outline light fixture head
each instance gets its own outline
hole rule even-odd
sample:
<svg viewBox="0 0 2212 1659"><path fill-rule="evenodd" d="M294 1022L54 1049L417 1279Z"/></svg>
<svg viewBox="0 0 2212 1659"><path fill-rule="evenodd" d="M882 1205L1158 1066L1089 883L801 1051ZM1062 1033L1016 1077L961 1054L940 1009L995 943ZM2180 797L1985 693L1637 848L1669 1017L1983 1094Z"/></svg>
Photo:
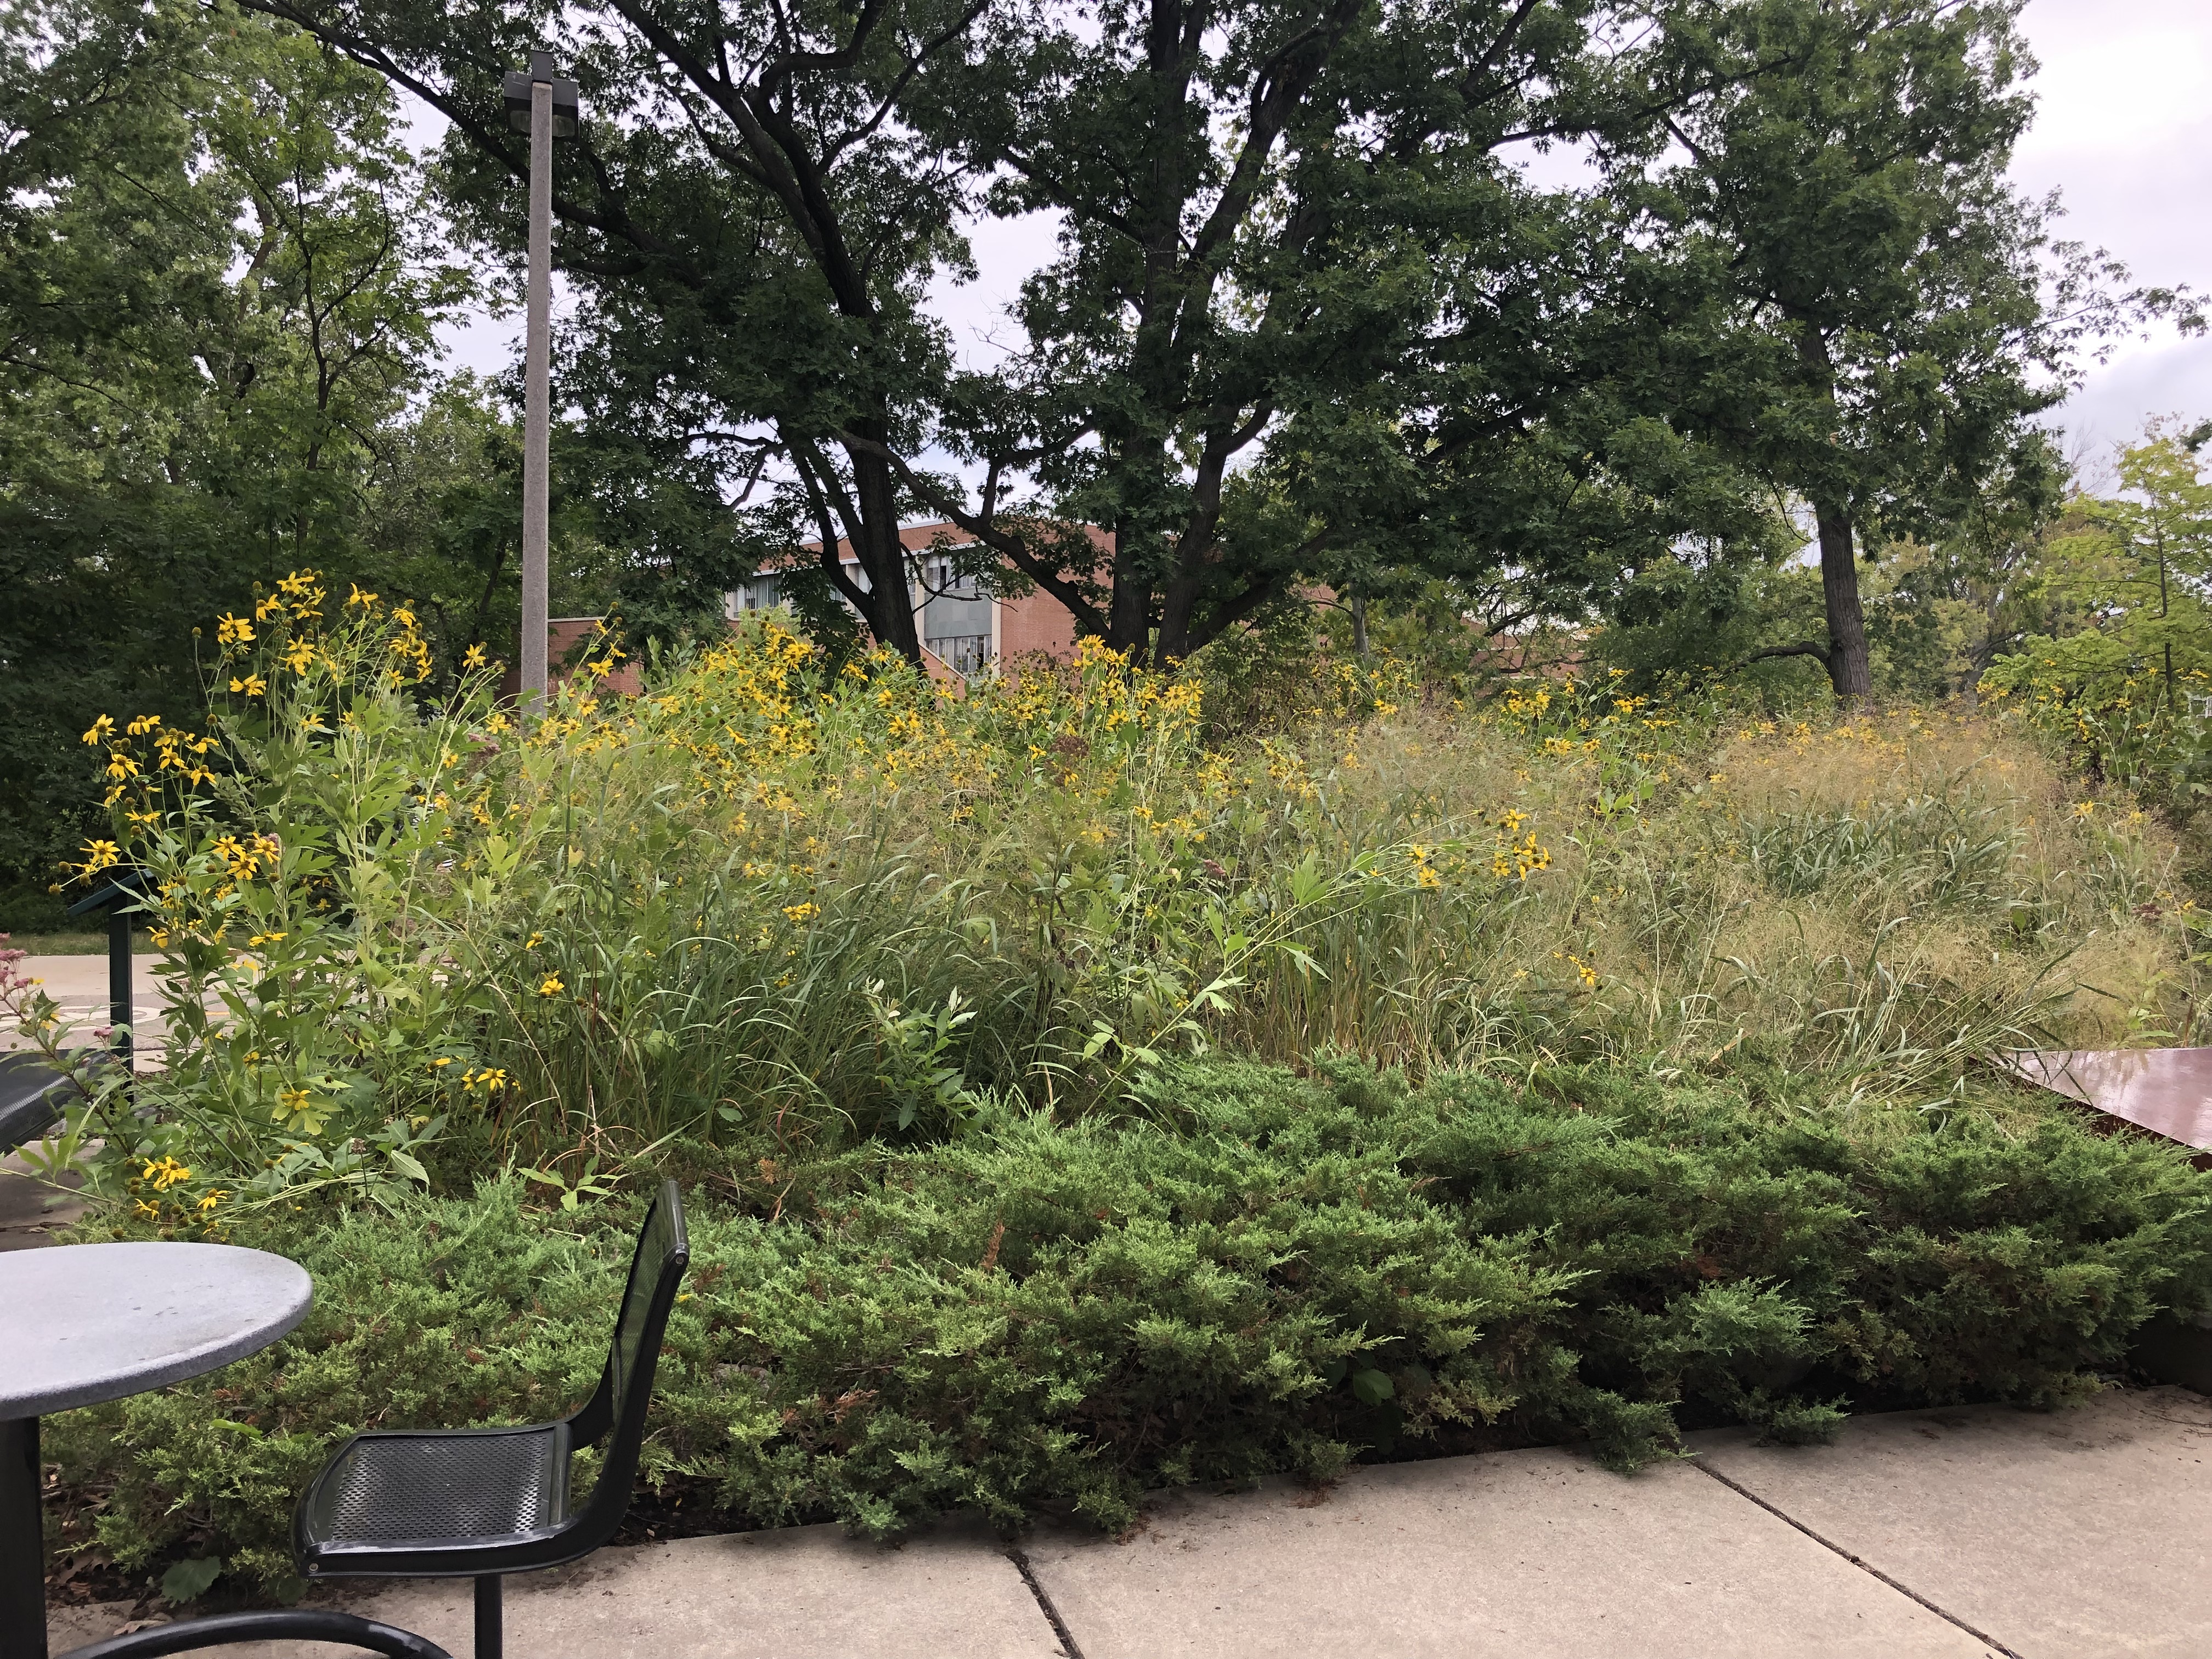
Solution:
<svg viewBox="0 0 2212 1659"><path fill-rule="evenodd" d="M556 138L572 137L577 131L580 119L579 92L575 82L555 76L553 55L548 51L532 50L527 71L508 71L503 78L505 108L511 128L526 133L531 126L532 87L538 82L551 87L553 136Z"/></svg>

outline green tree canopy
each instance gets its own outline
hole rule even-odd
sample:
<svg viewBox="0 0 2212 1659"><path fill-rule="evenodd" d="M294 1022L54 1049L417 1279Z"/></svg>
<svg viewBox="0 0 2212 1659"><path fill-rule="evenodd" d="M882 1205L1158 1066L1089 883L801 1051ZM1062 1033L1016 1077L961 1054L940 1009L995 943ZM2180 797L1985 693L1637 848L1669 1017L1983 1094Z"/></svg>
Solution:
<svg viewBox="0 0 2212 1659"><path fill-rule="evenodd" d="M2078 344L2135 308L2171 308L2177 296L2144 291L2121 300L2111 286L2125 274L2048 236L2054 204L2025 201L2004 177L2013 146L2033 112L2020 79L2032 66L2014 31L2020 0L1751 0L1676 15L1668 48L1710 79L1717 94L1668 116L1676 148L1658 163L1616 170L1621 189L1642 192L1675 258L1669 377L1676 422L1723 447L1755 475L1808 507L1820 553L1826 637L1780 648L1819 657L1839 696L1871 690L1856 561L1863 550L1954 532L1990 500L2056 497L2047 444L2029 422L2063 396Z"/></svg>
<svg viewBox="0 0 2212 1659"><path fill-rule="evenodd" d="M1524 145L1574 141L1647 156L1665 142L1664 114L1712 95L1713 76L1756 71L1757 52L1707 64L1644 26L1646 9L1585 0L1154 0L1148 6L1023 6L986 0L874 0L854 9L704 10L670 0L623 0L607 13L404 0L252 0L413 89L451 118L446 182L471 232L512 259L520 245L524 154L499 105L501 73L550 32L583 89L585 131L556 151L556 260L580 300L565 368L590 421L703 507L717 491L742 512L738 531L691 540L732 554L819 542L818 590L842 597L883 641L916 652L898 522L920 514L951 518L980 539L979 565L1046 590L1089 632L1141 659L1177 659L1316 577L1359 586L1413 564L1478 577L1565 568L1578 594L1618 574L1623 536L1655 565L1681 539L1764 533L1772 514L1654 410L1649 384L1593 392L1644 318L1629 283L1636 216L1588 189L1536 187L1516 162ZM957 225L965 213L1058 215L1060 253L1024 288L1016 349L989 370L963 371L923 301L931 278L968 269ZM856 576L833 556L842 539L860 556ZM1103 555L1080 526L1112 532Z"/></svg>
<svg viewBox="0 0 2212 1659"><path fill-rule="evenodd" d="M0 21L0 578L10 597L0 620L0 872L33 887L98 795L77 729L98 710L182 715L200 700L192 626L300 562L374 582L391 566L372 543L384 481L408 470L438 321L465 300L470 283L441 251L420 176L395 131L392 94L380 79L262 18L179 3L34 0Z"/></svg>

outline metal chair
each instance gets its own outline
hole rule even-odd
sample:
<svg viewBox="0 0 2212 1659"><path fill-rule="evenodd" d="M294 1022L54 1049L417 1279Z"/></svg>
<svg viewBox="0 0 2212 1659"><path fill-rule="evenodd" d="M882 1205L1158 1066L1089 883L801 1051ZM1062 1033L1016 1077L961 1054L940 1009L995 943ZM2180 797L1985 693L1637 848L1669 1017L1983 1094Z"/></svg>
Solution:
<svg viewBox="0 0 2212 1659"><path fill-rule="evenodd" d="M659 1349L690 1252L676 1182L666 1181L656 1198L638 1238L609 1356L597 1389L580 1410L551 1424L517 1428L363 1432L344 1443L303 1496L295 1517L295 1556L309 1580L348 1577L468 1577L475 1579L475 1659L501 1659L502 1640L501 1576L580 1559L609 1541L629 1508ZM588 1499L572 1514L568 1501L568 1466L574 1449L610 1436L603 1467Z"/></svg>
<svg viewBox="0 0 2212 1659"><path fill-rule="evenodd" d="M501 1575L578 1560L610 1540L629 1507L660 1346L690 1253L680 1198L674 1181L665 1181L649 1211L633 1256L610 1354L595 1392L580 1410L552 1424L514 1428L362 1432L345 1443L304 1494L295 1516L295 1556L310 1580L349 1577L467 1577L475 1579L475 1659L502 1659ZM345 1613L296 1610L239 1613L155 1626L78 1648L60 1659L143 1659L244 1641L295 1638L348 1644L397 1659L450 1659L442 1649L420 1636ZM610 1436L602 1471L582 1509L569 1511L568 1462L574 1450Z"/></svg>

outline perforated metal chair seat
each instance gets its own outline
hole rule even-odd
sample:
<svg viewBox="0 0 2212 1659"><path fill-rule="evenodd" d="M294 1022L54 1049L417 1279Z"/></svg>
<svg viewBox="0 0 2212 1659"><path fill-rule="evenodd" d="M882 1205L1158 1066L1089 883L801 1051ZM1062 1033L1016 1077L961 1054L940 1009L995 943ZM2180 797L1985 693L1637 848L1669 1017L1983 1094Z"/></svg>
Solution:
<svg viewBox="0 0 2212 1659"><path fill-rule="evenodd" d="M480 1553L488 1547L516 1545L557 1531L568 1517L568 1473L572 1439L566 1421L522 1428L363 1433L349 1441L320 1474L301 1503L295 1534L302 1567L313 1577L350 1573L472 1576L481 1571Z"/></svg>
<svg viewBox="0 0 2212 1659"><path fill-rule="evenodd" d="M567 1417L550 1424L483 1430L371 1431L346 1441L303 1495L293 1516L295 1559L308 1578L346 1576L473 1577L476 1659L503 1659L502 1575L560 1565L584 1558L613 1537L629 1506L664 1334L690 1255L680 1194L674 1181L665 1180L648 1208L630 1264L610 1352L593 1395ZM397 1659L450 1659L445 1650L425 1638L347 1613L291 1609L234 1613L137 1631L78 1650L77 1659L148 1659L260 1638L335 1640ZM569 1512L568 1470L573 1450L605 1441L599 1475L579 1510Z"/></svg>
<svg viewBox="0 0 2212 1659"><path fill-rule="evenodd" d="M501 1659L502 1640L501 1576L580 1560L613 1537L629 1504L662 1342L690 1255L680 1194L673 1180L665 1180L648 1208L631 1261L608 1357L593 1394L571 1413L554 1423L486 1430L371 1431L345 1442L302 1497L294 1516L295 1556L305 1577L469 1577L475 1580L476 1659ZM571 1453L604 1443L599 1476L580 1507L571 1512L568 1485Z"/></svg>

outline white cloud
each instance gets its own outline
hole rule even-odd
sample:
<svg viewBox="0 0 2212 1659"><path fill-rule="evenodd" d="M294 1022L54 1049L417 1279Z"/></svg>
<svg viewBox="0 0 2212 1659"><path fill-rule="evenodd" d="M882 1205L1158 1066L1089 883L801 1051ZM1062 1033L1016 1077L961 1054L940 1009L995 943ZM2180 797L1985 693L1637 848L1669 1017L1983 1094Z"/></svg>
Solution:
<svg viewBox="0 0 2212 1659"><path fill-rule="evenodd" d="M1020 326L1007 316L1008 308L1018 300L1022 282L1054 258L1064 215L1057 210L1034 212L1012 220L979 219L963 225L978 273L975 282L957 285L941 271L930 285L928 309L951 330L956 358L964 368L988 369L1019 347L1022 338Z"/></svg>
<svg viewBox="0 0 2212 1659"><path fill-rule="evenodd" d="M2066 211L2060 234L2108 251L2130 266L2138 283L2204 287L2212 280L2212 221L2203 210L2212 193L2212 6L2200 0L2030 0L2021 26L2042 68L2032 84L2039 100L2036 122L2018 148L2012 173L2016 184L2034 196L2059 190ZM2183 339L2168 325L2116 351L2107 365L2087 367L2083 388L2048 418L2066 429L2070 450L2105 451L2139 433L2148 418L2160 414L2212 415L2212 342Z"/></svg>

